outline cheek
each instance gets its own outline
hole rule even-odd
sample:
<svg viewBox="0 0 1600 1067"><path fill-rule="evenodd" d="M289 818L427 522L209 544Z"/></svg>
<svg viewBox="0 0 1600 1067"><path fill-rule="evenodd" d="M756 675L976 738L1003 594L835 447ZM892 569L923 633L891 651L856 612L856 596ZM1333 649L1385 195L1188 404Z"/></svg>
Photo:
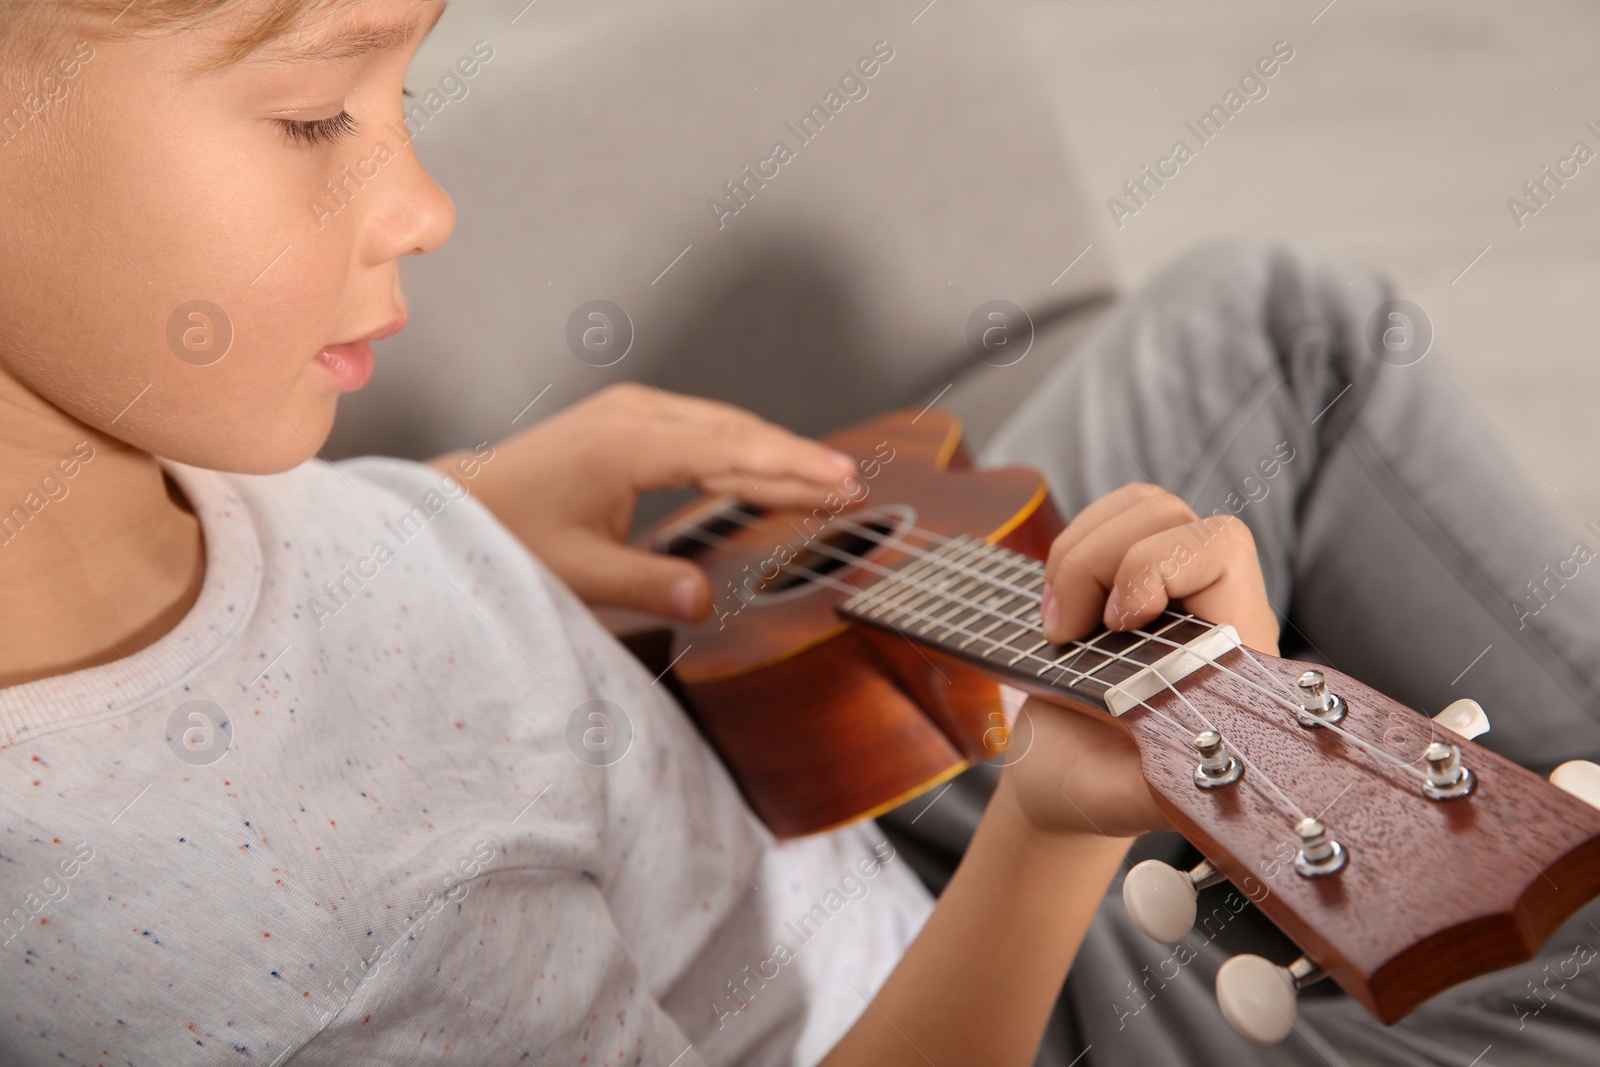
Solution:
<svg viewBox="0 0 1600 1067"><path fill-rule="evenodd" d="M6 276L30 281L0 291L0 355L14 375L61 409L142 449L201 466L260 472L290 468L319 448L332 425L338 393L314 358L324 345L341 340L339 310L350 284L354 220L331 218L319 229L309 204L320 188L329 154L282 144L253 121L174 113L137 97L98 90L88 76L101 75L109 88L124 78L107 49L99 68L90 67L59 136L38 156L49 163L25 195L39 208L29 221L0 223L0 265Z"/></svg>

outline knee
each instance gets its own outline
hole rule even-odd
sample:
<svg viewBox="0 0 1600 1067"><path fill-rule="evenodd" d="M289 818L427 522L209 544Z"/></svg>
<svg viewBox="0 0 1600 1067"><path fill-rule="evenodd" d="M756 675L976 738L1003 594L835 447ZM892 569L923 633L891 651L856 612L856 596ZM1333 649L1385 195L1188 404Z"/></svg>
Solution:
<svg viewBox="0 0 1600 1067"><path fill-rule="evenodd" d="M1180 318L1186 333L1202 322L1220 333L1220 344L1210 346L1212 359L1248 363L1238 372L1275 373L1308 405L1307 416L1315 414L1335 392L1353 384L1359 394L1371 380L1386 352L1373 349L1388 322L1383 315L1393 295L1389 284L1370 269L1329 260L1311 246L1263 238L1229 238L1209 242L1180 257L1153 280L1147 291L1152 307Z"/></svg>

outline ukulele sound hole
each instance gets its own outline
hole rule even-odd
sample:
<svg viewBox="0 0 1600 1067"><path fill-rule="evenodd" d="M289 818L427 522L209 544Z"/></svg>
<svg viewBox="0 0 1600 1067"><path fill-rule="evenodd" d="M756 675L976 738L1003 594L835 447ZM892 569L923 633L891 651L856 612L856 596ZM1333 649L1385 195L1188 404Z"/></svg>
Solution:
<svg viewBox="0 0 1600 1067"><path fill-rule="evenodd" d="M913 517L908 508L892 506L854 515L835 517L829 526L808 539L801 547L792 545L793 558L784 563L774 559L761 569L760 579L755 585L756 597L762 599L798 593L819 586L833 587L835 583L829 580L834 573L858 565L868 558L880 554L886 543L894 540L899 532L911 524ZM778 573L769 575L775 566Z"/></svg>

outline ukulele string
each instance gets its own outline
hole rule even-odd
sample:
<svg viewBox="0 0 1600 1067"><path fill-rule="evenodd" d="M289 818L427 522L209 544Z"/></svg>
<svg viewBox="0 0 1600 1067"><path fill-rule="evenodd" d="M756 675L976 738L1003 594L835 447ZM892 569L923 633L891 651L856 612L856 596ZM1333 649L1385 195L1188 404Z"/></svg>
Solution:
<svg viewBox="0 0 1600 1067"><path fill-rule="evenodd" d="M716 515L750 529L786 533L797 528L790 525L786 528L777 523L743 510L742 506L736 506ZM832 521L854 528L858 532L884 545L904 545L907 549L921 551L926 550L903 540L898 536L883 533L857 521L840 515L832 517ZM908 522L903 525L896 524L897 533L914 534L935 543L948 540L951 535L922 528ZM820 529L817 534L813 534L806 538L808 547L816 547L808 544L820 534Z"/></svg>
<svg viewBox="0 0 1600 1067"><path fill-rule="evenodd" d="M893 621L887 618L888 612L909 612L927 619L931 626L938 626L988 641L994 648L1004 648L1008 651L1018 651L1002 643L957 624L914 607L892 605L885 608L873 607L893 626ZM1282 801L1284 807L1302 819L1306 817L1305 811L1296 803L1263 771L1250 758L1234 741L1224 738L1224 745L1236 754L1240 761ZM1017 659L1029 659L1076 675L1078 680L1094 681L1106 687L1106 693L1114 689L1131 696L1119 686L1094 677L1090 674L1062 665L1058 661L1039 656L1030 651L1021 654ZM1189 750L1191 734L1176 720L1144 699L1136 699L1138 704L1176 729L1182 736L1183 740L1168 743L1182 752ZM1206 729L1215 730L1215 726L1210 721L1173 682L1156 671L1156 676L1184 705ZM1074 641L1080 652L1086 649L1115 660L1123 661L1143 670L1149 666L1125 654L1091 646L1082 642ZM1184 621L1201 622L1192 615L1180 615L1171 625Z"/></svg>
<svg viewBox="0 0 1600 1067"><path fill-rule="evenodd" d="M871 592L798 564L788 564L789 569L801 573L816 583L853 596L860 594L872 599ZM997 648L1005 646L984 634L970 631L916 608L896 605L891 610L908 610L934 623L941 624L977 639L985 640ZM697 530L688 530L683 533L713 547L742 551L744 547L719 535ZM1070 643L1077 653L1088 651L1141 667L1147 666L1126 655L1095 647L1090 643L1075 640ZM1094 681L1111 689L1117 686L1066 665L1028 653L1026 657L1071 673L1081 680ZM852 564L879 571L883 576L905 580L905 571L893 569L859 557L849 557ZM912 581L911 588L915 591L944 596L953 595L948 591ZM1025 629L1030 628L1020 617L1004 616L1001 621L1016 622ZM1193 616L1181 616L1174 614L1174 624L1179 621L1193 620ZM957 595L965 604L984 610L982 606ZM1206 726L1211 725L1197 713Z"/></svg>
<svg viewBox="0 0 1600 1067"><path fill-rule="evenodd" d="M1416 778L1426 780L1426 773L1415 766L1416 760L1408 761L1373 744L1337 724L1325 724L1333 732ZM1235 678L1294 713L1297 720L1301 708L1296 702L1272 692L1241 672L1220 663L1212 657L1196 656L1216 669ZM1007 568L989 574L964 565L958 561L947 558L941 562L954 569L963 571L977 579L1007 588L1017 596L1032 597L1036 591L1019 587L998 578ZM855 527L860 533L882 544L901 546L915 557L925 557L929 552L896 537L886 537L869 527L850 520L840 520L843 524ZM1238 647L1260 671L1293 696L1287 682L1269 669L1242 644ZM1125 631L1176 649L1186 646L1140 629ZM1032 565L1042 574L1043 566L1041 562L1026 557L1022 566L1025 571ZM864 558L848 553L840 555L831 551L826 553L849 562ZM949 538L918 528L906 527L928 537ZM1014 614L1003 621L1020 622ZM811 546L816 551L827 546Z"/></svg>
<svg viewBox="0 0 1600 1067"><path fill-rule="evenodd" d="M1273 672L1257 659L1251 650L1241 645L1241 651L1264 673L1271 678L1292 695L1287 682L1280 676ZM1418 758L1407 761L1398 755L1380 747L1374 750L1396 762L1399 767L1414 767L1426 756L1419 753ZM1357 744L1372 748L1372 744L1354 735L1349 735ZM1418 776L1427 779L1426 772L1417 771ZM1340 727L1338 732L1345 733Z"/></svg>
<svg viewBox="0 0 1600 1067"><path fill-rule="evenodd" d="M946 597L955 597L982 614L996 614L992 609L960 596L906 577L904 571L889 568L870 560L846 553L847 561L862 568L875 570L890 578L899 578L915 591ZM1223 743L1236 754L1243 764L1275 793L1287 809L1303 818L1305 813L1237 744L1225 738ZM973 631L915 607L895 605L888 609L876 609L887 616L887 610L908 611L926 620L932 625L939 625L972 638L986 641L996 648L1018 651L984 634ZM1120 687L1066 665L1057 660L1045 659L1029 649L1017 658L1026 659L1075 675L1077 680L1093 681L1106 687L1106 692ZM839 581L798 564L787 564L790 570L801 572L815 582L851 595L863 594L863 590L851 584ZM684 531L684 535L725 550L745 552L748 548L719 535L692 528ZM1079 654L1088 651L1144 669L1147 665L1127 655L1096 647L1086 642L1075 640L1067 643ZM1157 672L1157 676L1178 698L1205 729L1216 730L1214 724L1171 682ZM1186 748L1188 734L1180 723L1145 700L1138 700L1139 704L1184 734L1186 741L1175 743L1179 749ZM1001 621L1017 622L1024 630L1032 630L1031 624L1009 617L1002 617ZM1177 621L1199 621L1191 615L1178 616ZM919 558L924 559L932 554L924 552Z"/></svg>
<svg viewBox="0 0 1600 1067"><path fill-rule="evenodd" d="M1357 735L1336 723L1323 723L1321 727L1328 728L1341 737L1371 752L1421 781L1429 781L1427 773L1415 765L1423 757L1419 755L1417 760L1406 760L1400 756L1372 743ZM1241 645L1240 649L1249 660L1260 670L1269 677L1275 680L1288 691L1288 683L1261 663L1246 646Z"/></svg>
<svg viewBox="0 0 1600 1067"><path fill-rule="evenodd" d="M1414 761L1408 761L1371 743L1336 723L1322 722L1318 728L1325 728L1361 747L1366 749L1414 777L1425 781L1429 778L1424 771L1414 766ZM1276 695L1239 672L1229 670L1228 672L1265 695L1295 712L1298 720L1299 705ZM1242 643L1239 648L1250 661L1267 676L1274 679L1288 691L1287 683L1258 660ZM1186 647L1167 639L1138 629L1127 632L1135 633L1157 643L1176 648ZM1207 660L1205 656L1198 656L1201 660Z"/></svg>
<svg viewBox="0 0 1600 1067"><path fill-rule="evenodd" d="M985 571L966 566L957 558L946 557L938 558L937 563L968 574L972 578L964 588L983 583L1011 590L1012 597L1020 596L1027 600L1036 595L1035 587L1022 588L1001 577L1019 565ZM1415 765L1369 742L1338 724L1323 724L1339 736L1416 778L1425 779L1427 775ZM925 560L937 551L937 546L930 550L849 519L839 519L840 523L883 545L900 547L916 560ZM1273 692L1243 673L1208 656L1196 656L1211 667L1233 677L1294 713L1297 721L1300 709L1297 703ZM876 571L886 577L903 573L884 568L857 554L834 549L826 544L812 544L813 550L851 564ZM1270 671L1242 644L1238 647L1256 668L1289 693L1287 681ZM727 516L747 528L776 527L736 508ZM1010 622L1031 630L1022 617L1029 613L1025 606L997 620L991 629ZM1184 648L1182 644L1141 629L1127 631L1150 641L1177 649ZM1020 566L1023 572L1035 571L1042 582L1043 564L1025 556ZM928 538L948 542L948 536L909 525L903 528ZM959 597L979 614L995 614L993 610ZM951 597L951 592L924 588L931 595ZM1073 642L1076 656L1089 647L1080 642ZM792 564L790 569L804 569L815 578L815 571Z"/></svg>
<svg viewBox="0 0 1600 1067"><path fill-rule="evenodd" d="M1035 569L1042 585L1043 563L1027 556L1010 568L1002 567L995 571L988 572L962 564L959 556L954 558L946 556L937 561L952 569L961 571L973 577L966 586L984 582L1010 590L1013 597L1018 596L1029 598L1037 595L1036 586L1020 587L1002 578L1006 571L1020 566L1024 573ZM1213 658L1196 655L1199 659L1221 672L1231 675L1264 695L1298 714L1300 709L1297 704L1266 689L1247 676L1219 662ZM923 559L931 555L928 551L896 538L885 538L870 528L843 519L847 524L857 526L862 534L887 545L893 543L903 546L914 558ZM1181 644L1140 629L1121 631L1176 648L1185 648ZM1242 645L1239 646L1249 658L1261 670L1291 693L1285 681L1271 672ZM825 553L846 562L869 566L869 561L853 554L828 551ZM1004 617L1001 621L1023 624L1021 616L1028 614L1025 610ZM1356 744L1370 746L1362 739L1353 735L1349 735ZM926 531L919 531L926 535L938 537L942 540L950 540L944 535L939 535ZM1393 760L1391 755L1380 749L1375 750ZM816 550L822 550L828 546L811 546ZM951 595L943 591L934 591L946 596ZM1396 761L1402 766L1407 765L1402 761ZM1081 643L1074 642L1082 650ZM1339 728L1339 733L1348 733ZM882 568L873 567L882 572ZM1044 637L1041 628L1040 637Z"/></svg>
<svg viewBox="0 0 1600 1067"><path fill-rule="evenodd" d="M1235 678L1269 699L1276 702L1295 714L1297 722L1300 710L1299 704L1275 693L1241 672L1221 663L1217 659L1195 653L1179 642L1137 628L1126 632L1174 649L1183 649L1214 668ZM1324 722L1325 727L1359 747L1371 752L1381 760L1420 780L1427 780L1426 772L1415 766L1415 761L1408 761L1368 741L1338 724ZM955 569L962 570L1013 590L1013 595L1033 596L1032 590L998 580L952 560L948 565ZM1287 692L1291 692L1286 681L1269 670L1245 645L1239 644L1239 649L1263 674L1275 681ZM1033 570L1042 575L1043 563L1025 557L1024 570Z"/></svg>
<svg viewBox="0 0 1600 1067"><path fill-rule="evenodd" d="M842 524L853 527L861 534L885 546L902 548L914 562L903 569L886 568L865 556L843 550L836 550L826 544L806 546L813 550L851 565L872 569L886 577L898 575L915 570L915 564L932 559L958 568L981 579L993 582L1000 575L1017 567L1014 563L989 572L963 567L951 556L938 556L939 548L953 542L951 536L909 525L903 528L939 543L929 547L916 545L897 536L884 534L868 526L846 519L839 519ZM742 517L726 516L750 529L775 528L776 524L762 522L747 513ZM1016 621L1027 612L1027 604L1004 621ZM1037 587L1016 591L1025 598L1037 595ZM804 569L801 565L791 563L787 565L791 570ZM1040 574L1039 585L1044 580Z"/></svg>
<svg viewBox="0 0 1600 1067"><path fill-rule="evenodd" d="M1000 578L1007 570L1020 566L1026 572L1031 568L1037 568L1042 582L1043 563L1024 556L1022 563L990 572L969 567L960 562L960 557L953 558L946 556L937 560L944 565L970 575L974 581L968 581L967 586L984 582L1011 590L1013 596L1032 597L1038 594L1034 587L1019 587ZM839 519L842 524L855 527L858 532L886 546L900 546L915 559L927 559L931 554L930 550L912 544L897 537L887 536L869 527L847 519ZM887 577L902 572L884 568L862 556L841 550L835 550L825 544L808 546L813 550L851 564L874 570ZM1298 714L1298 705L1269 691L1241 673L1210 658L1199 656L1207 664L1242 681L1264 695ZM745 513L737 517L731 514L727 516L747 528L776 527L771 523L763 523L754 516ZM1169 640L1161 639L1142 630L1124 631L1177 648L1182 646ZM949 542L950 537L912 526L906 528L927 537ZM1001 622L1016 622L1023 625L1021 616L1026 615L1025 609L1005 617ZM1358 745L1367 745L1361 738L1349 735ZM1266 667L1250 655L1251 660L1265 672ZM1271 676L1287 689L1287 683L1268 672ZM946 596L951 595L943 591L928 590ZM1390 758L1395 758L1380 750L1374 750ZM791 565L791 569L804 569L797 565ZM1402 760L1399 765L1406 766Z"/></svg>

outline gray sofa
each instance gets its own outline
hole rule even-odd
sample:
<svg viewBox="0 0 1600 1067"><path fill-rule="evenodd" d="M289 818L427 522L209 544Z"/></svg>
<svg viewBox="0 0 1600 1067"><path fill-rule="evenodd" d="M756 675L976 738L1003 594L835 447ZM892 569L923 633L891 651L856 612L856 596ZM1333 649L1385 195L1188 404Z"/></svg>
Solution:
<svg viewBox="0 0 1600 1067"><path fill-rule="evenodd" d="M1097 315L1113 292L1111 265L1053 115L1003 11L980 0L848 0L762 5L681 2L658 6L531 63L516 45L537 7L510 25L527 0L495 0L450 10L449 42L481 41L494 55L468 80L437 47L419 57L410 74L416 150L457 204L458 229L442 251L406 262L412 326L378 347L379 373L368 389L345 400L327 455L379 453L418 458L508 434L613 381L633 380L734 402L809 435L894 407L938 401L962 415L978 443ZM597 299L624 308L634 336L624 358L602 367L617 352L575 355L566 335L575 309ZM1028 315L1036 335L1024 359L1027 323L1013 322L1007 348L973 349L967 337L971 315L988 300L1008 300Z"/></svg>

